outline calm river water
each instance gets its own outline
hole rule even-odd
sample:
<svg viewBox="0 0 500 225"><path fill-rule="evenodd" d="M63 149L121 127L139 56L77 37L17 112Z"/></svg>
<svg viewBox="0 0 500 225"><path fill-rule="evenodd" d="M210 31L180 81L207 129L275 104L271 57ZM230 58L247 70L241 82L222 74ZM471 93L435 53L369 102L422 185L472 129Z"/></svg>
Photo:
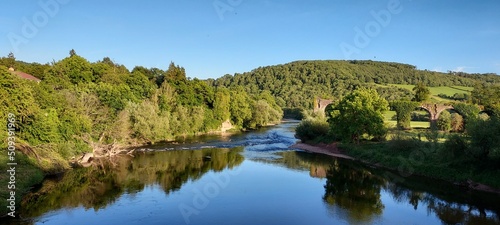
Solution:
<svg viewBox="0 0 500 225"><path fill-rule="evenodd" d="M24 198L21 207L22 220L8 221L3 218L1 224L69 224L73 225L106 224L149 224L256 224L396 224L422 225L441 224L500 224L500 195L467 192L449 184L433 180L415 177L402 177L398 173L371 168L355 162L288 149L296 140L293 136L296 122L287 122L280 125L258 131L230 136L204 136L181 142L152 146L153 152L137 154L134 158L124 157L89 168L72 170L60 176L47 179L35 191Z"/></svg>

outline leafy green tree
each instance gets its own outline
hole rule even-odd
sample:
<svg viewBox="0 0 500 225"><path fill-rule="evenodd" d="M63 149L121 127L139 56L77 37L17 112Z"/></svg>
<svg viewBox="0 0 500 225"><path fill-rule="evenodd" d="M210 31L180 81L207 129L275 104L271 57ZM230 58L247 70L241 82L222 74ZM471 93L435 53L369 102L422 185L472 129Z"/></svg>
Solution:
<svg viewBox="0 0 500 225"><path fill-rule="evenodd" d="M184 68L176 65L172 62L169 65L169 67L165 73L165 75L164 76L166 81L172 83L176 84L178 82L187 80L186 79L186 73Z"/></svg>
<svg viewBox="0 0 500 225"><path fill-rule="evenodd" d="M415 109L418 105L419 104L415 102L405 101L395 101L390 103L391 107L396 111L397 125L397 127L401 129L411 129L411 114Z"/></svg>
<svg viewBox="0 0 500 225"><path fill-rule="evenodd" d="M416 84L416 86L411 90L413 90L415 95L414 96L413 101L419 102L423 102L429 100L430 96L430 90L424 83L420 82Z"/></svg>
<svg viewBox="0 0 500 225"><path fill-rule="evenodd" d="M476 119L476 120L470 122L467 126L467 133L470 137L471 141L471 151L474 156L479 159L484 159L488 158L491 154L498 155L500 152L500 139L497 137L500 137L500 119L495 116L487 120Z"/></svg>
<svg viewBox="0 0 500 225"><path fill-rule="evenodd" d="M336 106L329 109L326 113L331 128L332 134L344 141L347 141L359 143L362 136L366 134L370 136L381 137L386 134L386 129L384 123L383 111L387 110L388 104L386 100L380 97L376 91L372 89L359 89L344 97Z"/></svg>
<svg viewBox="0 0 500 225"><path fill-rule="evenodd" d="M243 89L242 87L238 87L230 91L231 95L231 101L230 108L231 120L232 124L236 126L241 127L252 118L252 111L251 107L252 101L248 95Z"/></svg>
<svg viewBox="0 0 500 225"><path fill-rule="evenodd" d="M231 101L230 94L229 90L225 88L220 88L216 91L215 95L214 106L214 115L216 119L222 122L223 122L229 119L231 115L230 110Z"/></svg>
<svg viewBox="0 0 500 225"><path fill-rule="evenodd" d="M329 130L329 125L325 118L308 118L303 120L299 123L299 125L295 129L297 137L303 142L314 140L318 138L323 137L327 135Z"/></svg>
<svg viewBox="0 0 500 225"><path fill-rule="evenodd" d="M96 81L96 77L93 70L92 71L92 66L87 60L82 57L77 55L73 55L62 60L58 62L51 68L46 72L45 76L45 80L49 83L53 85L55 89L66 89L75 84L88 83Z"/></svg>
<svg viewBox="0 0 500 225"><path fill-rule="evenodd" d="M457 113L453 113L451 116L451 130L455 132L459 132L463 131L464 127L464 121L463 116Z"/></svg>
<svg viewBox="0 0 500 225"><path fill-rule="evenodd" d="M6 66L11 67L15 67L16 59L13 53L11 52L10 52L7 57L6 64L5 62Z"/></svg>
<svg viewBox="0 0 500 225"><path fill-rule="evenodd" d="M489 112L491 114L495 114L500 117L500 84L488 84L484 83L480 85L476 85L473 91L472 92L472 102L476 104L482 105L485 107L485 111Z"/></svg>
<svg viewBox="0 0 500 225"><path fill-rule="evenodd" d="M438 129L442 130L443 131L449 131L451 128L451 114L447 111L445 110L440 114L438 119L437 121L437 125Z"/></svg>
<svg viewBox="0 0 500 225"><path fill-rule="evenodd" d="M469 122L474 120L478 117L480 112L480 108L476 105L463 103L455 103L453 106L454 110L461 115L462 115L464 122L463 121L465 128Z"/></svg>

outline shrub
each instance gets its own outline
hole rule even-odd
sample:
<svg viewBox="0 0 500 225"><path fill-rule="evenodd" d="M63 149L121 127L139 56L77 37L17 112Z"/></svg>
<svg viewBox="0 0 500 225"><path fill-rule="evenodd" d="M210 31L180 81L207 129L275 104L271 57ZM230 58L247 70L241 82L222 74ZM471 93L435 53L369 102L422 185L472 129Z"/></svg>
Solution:
<svg viewBox="0 0 500 225"><path fill-rule="evenodd" d="M418 139L405 136L402 133L398 132L396 134L392 135L391 139L388 143L388 146L389 150L396 152L412 151L418 149L422 148L422 142Z"/></svg>
<svg viewBox="0 0 500 225"><path fill-rule="evenodd" d="M469 147L465 137L462 136L457 134L456 134L449 136L449 138L445 141L444 145L444 149L447 154L452 154L450 155L454 158L458 158L464 156L466 152L467 152Z"/></svg>
<svg viewBox="0 0 500 225"><path fill-rule="evenodd" d="M443 131L449 131L451 128L451 114L447 111L443 111L440 115L437 121L437 125L438 129L442 130Z"/></svg>
<svg viewBox="0 0 500 225"><path fill-rule="evenodd" d="M302 121L301 122L296 128L296 136L303 142L314 140L318 138L320 138L328 134L329 129L329 125L327 121L322 118L309 118Z"/></svg>
<svg viewBox="0 0 500 225"><path fill-rule="evenodd" d="M464 122L463 118L460 114L456 113L453 113L451 116L451 130L455 132L459 132L463 131L464 127Z"/></svg>

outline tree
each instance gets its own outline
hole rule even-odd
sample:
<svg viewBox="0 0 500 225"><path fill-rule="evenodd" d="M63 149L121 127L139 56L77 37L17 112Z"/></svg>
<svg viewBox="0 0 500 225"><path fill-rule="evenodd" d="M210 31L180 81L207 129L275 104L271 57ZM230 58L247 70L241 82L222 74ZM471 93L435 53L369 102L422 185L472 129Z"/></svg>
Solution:
<svg viewBox="0 0 500 225"><path fill-rule="evenodd" d="M16 59L13 53L11 52L10 52L7 57L7 66L10 67L14 67L15 65Z"/></svg>
<svg viewBox="0 0 500 225"><path fill-rule="evenodd" d="M464 121L463 117L459 114L457 113L453 113L451 116L451 130L455 132L459 132L463 131L464 125Z"/></svg>
<svg viewBox="0 0 500 225"><path fill-rule="evenodd" d="M251 100L247 93L244 91L242 87L239 87L232 90L231 91L231 100L230 104L231 120L233 125L241 127L252 118Z"/></svg>
<svg viewBox="0 0 500 225"><path fill-rule="evenodd" d="M451 128L451 115L448 111L444 110L440 115L437 121L437 125L438 129L442 130L443 131L449 131Z"/></svg>
<svg viewBox="0 0 500 225"><path fill-rule="evenodd" d="M414 109L418 106L418 103L414 102L406 101L395 101L391 103L391 107L396 111L397 123L397 127L400 129L411 129L411 123L410 125L411 119L411 114Z"/></svg>
<svg viewBox="0 0 500 225"><path fill-rule="evenodd" d="M430 91L429 89L424 83L420 82L412 89L415 93L413 100L414 101L418 102L422 102L428 100L430 97Z"/></svg>
<svg viewBox="0 0 500 225"><path fill-rule="evenodd" d="M469 122L474 120L478 117L481 110L480 109L477 105L468 104L464 103L455 103L453 106L455 111L459 113L463 118L463 124L464 128Z"/></svg>
<svg viewBox="0 0 500 225"><path fill-rule="evenodd" d="M497 116L500 116L500 85L498 84L483 84L481 85L477 85L472 92L472 94L471 98L473 103L477 104L482 105L485 107L485 111L486 111L490 114L497 114Z"/></svg>
<svg viewBox="0 0 500 225"><path fill-rule="evenodd" d="M471 143L471 151L474 156L479 159L485 159L493 153L497 156L500 152L500 139L498 138L500 135L500 118L494 116L487 120L476 119L470 122L467 126L467 133L470 137Z"/></svg>
<svg viewBox="0 0 500 225"><path fill-rule="evenodd" d="M230 102L231 102L229 90L225 88L220 88L216 91L215 95L214 106L214 115L216 119L222 122L223 122L229 119L231 115L230 114Z"/></svg>
<svg viewBox="0 0 500 225"><path fill-rule="evenodd" d="M386 129L384 123L383 111L387 110L388 104L386 100L380 97L376 91L372 89L359 89L344 97L335 107L330 107L326 113L333 134L338 138L344 141L359 142L363 134L365 134L370 136L381 137L386 134Z"/></svg>
<svg viewBox="0 0 500 225"><path fill-rule="evenodd" d="M70 57L76 56L77 54L75 50L73 49L71 49L69 53L70 55Z"/></svg>

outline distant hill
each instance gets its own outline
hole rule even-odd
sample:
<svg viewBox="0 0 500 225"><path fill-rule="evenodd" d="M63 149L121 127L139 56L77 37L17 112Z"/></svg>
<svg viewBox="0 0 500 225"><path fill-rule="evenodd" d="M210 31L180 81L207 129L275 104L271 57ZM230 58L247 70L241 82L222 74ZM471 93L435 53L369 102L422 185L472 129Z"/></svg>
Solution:
<svg viewBox="0 0 500 225"><path fill-rule="evenodd" d="M411 98L412 94L407 87L391 85L388 84L413 85L421 81L431 87L455 87L463 89L456 92L469 92L473 86L479 83L500 83L500 75L491 74L443 73L425 70L418 70L415 66L401 63L351 60L318 60L316 61L297 61L280 65L261 67L242 74L227 75L212 81L212 85L229 87L239 85L244 86L249 93L256 93L262 90L269 90L277 99L277 103L284 108L312 108L314 97L337 99L360 86L375 88L384 97L389 100L404 98Z"/></svg>

